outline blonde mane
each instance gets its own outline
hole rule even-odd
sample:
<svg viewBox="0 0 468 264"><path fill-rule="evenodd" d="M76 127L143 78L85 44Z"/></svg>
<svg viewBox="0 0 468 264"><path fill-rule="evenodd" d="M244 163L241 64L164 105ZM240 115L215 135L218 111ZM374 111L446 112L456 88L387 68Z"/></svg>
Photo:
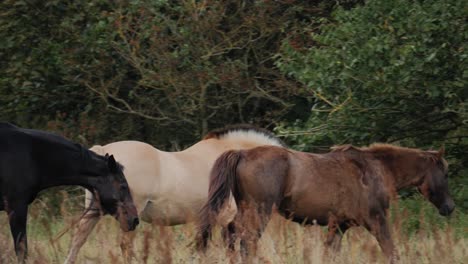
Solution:
<svg viewBox="0 0 468 264"><path fill-rule="evenodd" d="M266 145L282 146L284 148L285 144L271 132L265 129L249 125L236 125L234 126L228 126L224 128L214 130L209 132L203 139L204 140L214 138L224 140L240 139L254 142Z"/></svg>

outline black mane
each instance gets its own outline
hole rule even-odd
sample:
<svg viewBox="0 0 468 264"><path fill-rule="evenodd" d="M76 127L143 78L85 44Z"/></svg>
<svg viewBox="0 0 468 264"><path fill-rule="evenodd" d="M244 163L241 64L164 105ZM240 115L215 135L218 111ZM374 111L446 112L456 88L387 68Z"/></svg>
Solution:
<svg viewBox="0 0 468 264"><path fill-rule="evenodd" d="M19 128L14 125L10 123L6 122L0 122L0 129L7 128Z"/></svg>

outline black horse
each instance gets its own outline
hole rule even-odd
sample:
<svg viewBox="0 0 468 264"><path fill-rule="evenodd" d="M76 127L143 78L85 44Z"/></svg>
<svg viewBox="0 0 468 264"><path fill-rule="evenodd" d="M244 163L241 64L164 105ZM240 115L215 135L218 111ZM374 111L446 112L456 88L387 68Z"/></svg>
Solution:
<svg viewBox="0 0 468 264"><path fill-rule="evenodd" d="M82 186L93 192L100 203L101 213L113 215L120 223L121 228L125 231L134 230L139 221L136 209L120 164L116 162L113 156L101 156L83 147L64 138L54 134L37 130L20 128L10 124L0 122L0 211L4 210L8 213L10 228L14 241L15 249L19 262L24 262L27 252L27 242L26 229L28 206L36 197L38 192L49 187L63 185L77 185Z"/></svg>

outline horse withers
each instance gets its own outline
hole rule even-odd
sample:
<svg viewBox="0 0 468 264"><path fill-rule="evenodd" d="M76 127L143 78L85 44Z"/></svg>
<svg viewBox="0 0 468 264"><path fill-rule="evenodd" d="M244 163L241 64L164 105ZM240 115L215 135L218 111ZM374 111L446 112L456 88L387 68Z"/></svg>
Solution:
<svg viewBox="0 0 468 264"><path fill-rule="evenodd" d="M113 215L120 223L121 228L126 231L134 230L139 220L129 189L120 164L116 162L113 156L100 156L75 143L55 134L37 130L20 128L8 123L0 123L0 210L4 210L8 213L10 228L19 262L24 262L27 252L27 241L26 230L28 206L36 197L40 191L50 187L62 185L77 185L82 186L94 193L97 198L98 206L102 213ZM97 214L101 212L91 212Z"/></svg>
<svg viewBox="0 0 468 264"><path fill-rule="evenodd" d="M247 150L229 151L220 156L215 163L211 172L208 202L200 212L199 231L197 235L197 247L204 250L211 235L211 228L218 220L229 226L230 234L228 238L232 248L236 235L240 238L242 255L246 258L248 250L255 250L256 243L270 219L273 206L285 217L300 223L327 225L329 230L325 244L339 250L342 236L347 229L353 226L363 226L375 236L386 257L392 262L396 260L397 256L388 225L387 214L390 199L396 198L396 192L404 187L416 186L427 199L439 209L439 213L446 216L451 214L455 205L448 192L447 163L442 156L444 151L425 151L382 144L376 144L365 148L359 148L348 145L337 147L331 152L324 154L315 154L295 151L283 148L268 146ZM234 199L237 205L238 211L226 219L219 219L219 215L230 199Z"/></svg>

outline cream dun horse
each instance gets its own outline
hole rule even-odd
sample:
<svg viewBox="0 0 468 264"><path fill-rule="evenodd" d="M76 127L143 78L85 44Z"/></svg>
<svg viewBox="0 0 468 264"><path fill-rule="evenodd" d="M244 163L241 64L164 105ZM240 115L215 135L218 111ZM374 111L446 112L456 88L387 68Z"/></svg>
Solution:
<svg viewBox="0 0 468 264"><path fill-rule="evenodd" d="M269 131L246 125L241 125L215 130L207 134L203 140L180 152L165 152L157 149L146 143L135 141L121 141L102 146L95 146L90 149L98 154L111 153L124 167L124 172L139 215L143 221L164 225L173 225L184 224L195 219L200 209L207 201L210 171L216 159L227 150L248 149L263 145L283 146L282 142ZM99 215L90 210L80 221L76 232L72 240L70 251L65 263L75 263L79 251L99 219ZM132 256L130 237L124 236L121 243L122 252L127 262ZM86 191L86 207L94 205L92 194ZM232 209L237 209L234 203Z"/></svg>

